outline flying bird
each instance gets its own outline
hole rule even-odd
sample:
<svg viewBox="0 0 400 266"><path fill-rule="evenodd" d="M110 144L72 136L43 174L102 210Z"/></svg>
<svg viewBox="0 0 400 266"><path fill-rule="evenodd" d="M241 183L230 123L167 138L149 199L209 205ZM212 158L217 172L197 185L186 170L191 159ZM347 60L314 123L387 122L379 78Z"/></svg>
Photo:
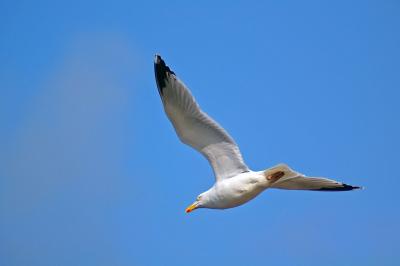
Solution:
<svg viewBox="0 0 400 266"><path fill-rule="evenodd" d="M214 120L202 110L187 87L167 65L159 55L155 55L154 68L157 87L166 113L181 141L200 152L210 163L216 179L215 184L208 190L200 194L194 202L186 209L187 213L199 208L223 209L236 207L249 201L268 188L272 188L292 190L331 191L347 191L361 188L362 187L348 185L334 180L318 177L307 177L282 163L262 171L253 171L248 168L243 159L238 146L230 135Z"/></svg>

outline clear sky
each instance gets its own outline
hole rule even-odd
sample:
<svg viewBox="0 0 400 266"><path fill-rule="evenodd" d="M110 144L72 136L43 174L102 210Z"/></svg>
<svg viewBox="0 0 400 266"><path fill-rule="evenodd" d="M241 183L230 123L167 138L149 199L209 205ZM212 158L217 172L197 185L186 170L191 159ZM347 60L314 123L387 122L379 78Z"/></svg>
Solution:
<svg viewBox="0 0 400 266"><path fill-rule="evenodd" d="M400 106L400 3L396 1L140 1L4 1L0 5L0 266L140 265L399 265L400 214L399 210ZM350 184L365 186L366 190L340 193L302 192L269 190L244 206L223 211L201 209L187 215L183 209L214 183L211 168L201 155L180 143L164 113L154 80L153 55L159 52L169 65L190 88L203 109L227 129L239 145L249 167L254 170L262 170L281 162L311 176L327 176Z"/></svg>

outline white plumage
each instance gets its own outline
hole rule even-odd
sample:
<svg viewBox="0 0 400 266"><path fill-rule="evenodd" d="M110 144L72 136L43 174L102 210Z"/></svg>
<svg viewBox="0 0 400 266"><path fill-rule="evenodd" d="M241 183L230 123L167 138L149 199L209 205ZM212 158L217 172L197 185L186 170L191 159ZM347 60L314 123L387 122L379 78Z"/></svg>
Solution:
<svg viewBox="0 0 400 266"><path fill-rule="evenodd" d="M156 55L154 64L157 87L162 100L165 112L172 123L178 136L182 142L192 147L204 155L212 166L216 180L214 186L207 191L199 195L196 201L185 210L189 212L197 208L209 208L224 209L238 206L252 199L267 188L272 188L302 190L333 191L344 191L356 189L361 187L347 185L336 181L324 178L311 178L294 171L285 165L281 164L263 171L251 171L245 164L239 149L232 137L215 121L202 111L187 87L177 77L164 62L159 55Z"/></svg>

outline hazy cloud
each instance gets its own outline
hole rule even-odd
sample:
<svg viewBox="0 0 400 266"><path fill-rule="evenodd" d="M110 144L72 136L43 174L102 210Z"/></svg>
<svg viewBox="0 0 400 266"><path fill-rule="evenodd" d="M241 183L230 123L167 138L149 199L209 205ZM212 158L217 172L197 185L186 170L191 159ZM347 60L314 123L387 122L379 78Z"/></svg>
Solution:
<svg viewBox="0 0 400 266"><path fill-rule="evenodd" d="M80 36L70 45L63 59L44 82L42 88L31 102L31 110L27 113L15 137L3 145L7 148L0 151L1 165L1 184L0 207L2 240L0 244L2 251L1 257L11 259L4 262L29 265L40 264L40 257L53 252L56 261L57 255L70 256L77 252L92 252L92 262L108 264L114 262L106 234L100 230L102 222L94 213L102 213L118 199L124 167L122 158L126 136L124 126L127 119L127 102L133 96L128 77L134 77L134 57L126 41L119 36L104 34ZM97 248L89 247L94 240L98 244ZM70 265L76 265L72 257Z"/></svg>

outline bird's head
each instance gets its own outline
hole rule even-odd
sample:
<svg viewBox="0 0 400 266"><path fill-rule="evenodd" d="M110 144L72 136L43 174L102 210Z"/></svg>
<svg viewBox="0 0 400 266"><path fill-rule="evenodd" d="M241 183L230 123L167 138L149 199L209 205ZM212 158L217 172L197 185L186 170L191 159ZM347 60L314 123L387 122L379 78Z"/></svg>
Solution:
<svg viewBox="0 0 400 266"><path fill-rule="evenodd" d="M208 200L208 196L207 192L204 192L197 197L195 202L190 205L190 206L185 209L186 213L189 213L198 208L207 207Z"/></svg>

